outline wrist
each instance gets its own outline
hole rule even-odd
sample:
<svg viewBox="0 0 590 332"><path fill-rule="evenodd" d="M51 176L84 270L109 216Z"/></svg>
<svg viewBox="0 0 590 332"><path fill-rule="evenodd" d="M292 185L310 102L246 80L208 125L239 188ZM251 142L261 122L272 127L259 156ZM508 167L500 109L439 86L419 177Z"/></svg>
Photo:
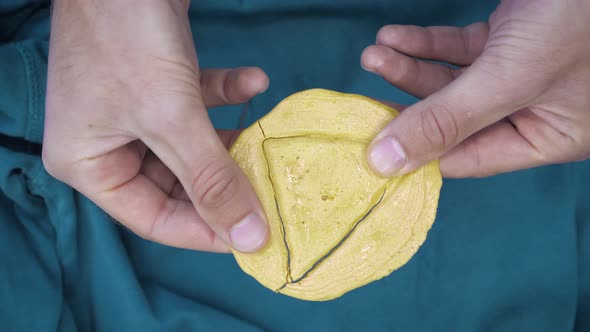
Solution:
<svg viewBox="0 0 590 332"><path fill-rule="evenodd" d="M106 29L114 23L113 22L121 24L125 22L130 23L130 18L137 18L158 16L162 11L171 10L178 15L186 14L189 4L189 0L143 0L139 1L131 0L53 0L51 9L52 13L52 30L55 23L66 21L67 30L72 30L79 26L89 25L89 21L93 25L95 29L99 28L104 24Z"/></svg>
<svg viewBox="0 0 590 332"><path fill-rule="evenodd" d="M143 0L139 1L131 0L52 0L52 11L72 11L87 10L92 11L96 14L106 14L115 11L119 13L127 11L134 11L141 10L143 8L155 8L155 4L167 3L172 6L177 7L188 7L188 1L178 0Z"/></svg>

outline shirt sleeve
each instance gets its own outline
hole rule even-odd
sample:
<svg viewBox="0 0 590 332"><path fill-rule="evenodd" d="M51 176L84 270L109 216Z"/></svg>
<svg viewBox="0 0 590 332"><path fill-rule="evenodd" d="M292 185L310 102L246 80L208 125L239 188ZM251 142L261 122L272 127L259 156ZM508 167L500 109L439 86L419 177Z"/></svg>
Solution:
<svg viewBox="0 0 590 332"><path fill-rule="evenodd" d="M46 82L48 42L41 40L24 40L0 45L0 95L0 134L23 138L31 142L39 143L42 141Z"/></svg>

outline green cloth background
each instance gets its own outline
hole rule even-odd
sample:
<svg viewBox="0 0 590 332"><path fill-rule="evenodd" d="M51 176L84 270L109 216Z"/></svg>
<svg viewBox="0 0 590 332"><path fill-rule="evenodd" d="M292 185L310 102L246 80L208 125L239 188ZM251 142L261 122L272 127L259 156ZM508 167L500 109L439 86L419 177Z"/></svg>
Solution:
<svg viewBox="0 0 590 332"><path fill-rule="evenodd" d="M6 0L0 2L0 134L22 139L21 144L0 143L0 331L448 331L590 331L590 188L590 162L546 167L481 179L445 180L437 220L420 252L405 266L388 277L326 303L305 302L270 292L241 271L231 256L174 249L147 242L116 225L90 201L45 173L36 146L22 142L41 143L42 133L48 26L48 1ZM210 111L217 127L237 127L240 111L248 110L245 124L252 123L290 93L316 86L407 103L414 101L376 76L362 71L358 63L362 49L373 41L379 27L389 23L426 25L439 24L462 25L487 18L497 3L491 1L297 0L192 0L191 17L202 67L257 65L266 70L272 80L269 90L244 108L232 107Z"/></svg>

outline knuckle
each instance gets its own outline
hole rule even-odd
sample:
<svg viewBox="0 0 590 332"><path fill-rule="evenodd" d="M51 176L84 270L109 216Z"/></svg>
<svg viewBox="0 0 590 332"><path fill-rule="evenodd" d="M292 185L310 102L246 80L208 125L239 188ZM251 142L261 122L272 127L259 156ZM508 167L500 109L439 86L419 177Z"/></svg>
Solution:
<svg viewBox="0 0 590 332"><path fill-rule="evenodd" d="M457 141L459 137L459 130L455 116L447 107L441 106L434 106L420 113L420 127L421 133L431 146L436 149L441 150L448 146L454 145Z"/></svg>
<svg viewBox="0 0 590 332"><path fill-rule="evenodd" d="M246 86L241 83L246 81L247 77L242 75L241 76L242 72L237 70L232 70L226 74L222 81L221 86L217 94L219 99L224 105L228 105L240 103L245 102L246 98L240 95L240 91L241 87Z"/></svg>
<svg viewBox="0 0 590 332"><path fill-rule="evenodd" d="M195 203L206 208L218 208L227 205L234 197L237 192L239 185L239 178L232 166L216 160L207 164L198 171L191 184L191 191L196 202Z"/></svg>
<svg viewBox="0 0 590 332"><path fill-rule="evenodd" d="M391 55L395 57L399 57L399 61L397 61L397 68L391 75L392 81L397 82L409 84L416 84L421 76L419 74L420 68L416 60L407 57L403 55L399 56L399 54L393 53Z"/></svg>
<svg viewBox="0 0 590 332"><path fill-rule="evenodd" d="M485 166L482 160L480 150L480 145L479 147L480 142L477 140L472 140L466 143L464 151L467 157L467 159L471 163L471 167L474 171L476 177L483 177L488 176L489 172L485 170Z"/></svg>

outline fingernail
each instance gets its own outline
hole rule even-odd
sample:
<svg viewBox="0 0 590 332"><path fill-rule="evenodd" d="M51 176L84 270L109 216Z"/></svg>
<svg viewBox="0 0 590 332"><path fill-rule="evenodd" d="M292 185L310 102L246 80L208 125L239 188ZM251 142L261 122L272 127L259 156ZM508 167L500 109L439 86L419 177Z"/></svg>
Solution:
<svg viewBox="0 0 590 332"><path fill-rule="evenodd" d="M374 69L370 68L363 63L361 61L361 66L363 70L374 73L375 71Z"/></svg>
<svg viewBox="0 0 590 332"><path fill-rule="evenodd" d="M407 158L400 144L391 137L384 137L371 146L369 156L369 160L374 170L382 175L389 176L393 176L406 165Z"/></svg>
<svg viewBox="0 0 590 332"><path fill-rule="evenodd" d="M370 54L366 56L365 57L364 61L361 62L361 67L365 70L371 72L376 72L376 69L382 65L383 63L383 59L373 54L373 55Z"/></svg>
<svg viewBox="0 0 590 332"><path fill-rule="evenodd" d="M266 239L267 235L267 225L257 214L251 213L237 224L233 226L230 232L230 240L233 247L237 250L244 252L252 252L261 246Z"/></svg>
<svg viewBox="0 0 590 332"><path fill-rule="evenodd" d="M259 90L257 93L260 94L264 92L268 89L270 82L268 79L264 86L260 89Z"/></svg>

